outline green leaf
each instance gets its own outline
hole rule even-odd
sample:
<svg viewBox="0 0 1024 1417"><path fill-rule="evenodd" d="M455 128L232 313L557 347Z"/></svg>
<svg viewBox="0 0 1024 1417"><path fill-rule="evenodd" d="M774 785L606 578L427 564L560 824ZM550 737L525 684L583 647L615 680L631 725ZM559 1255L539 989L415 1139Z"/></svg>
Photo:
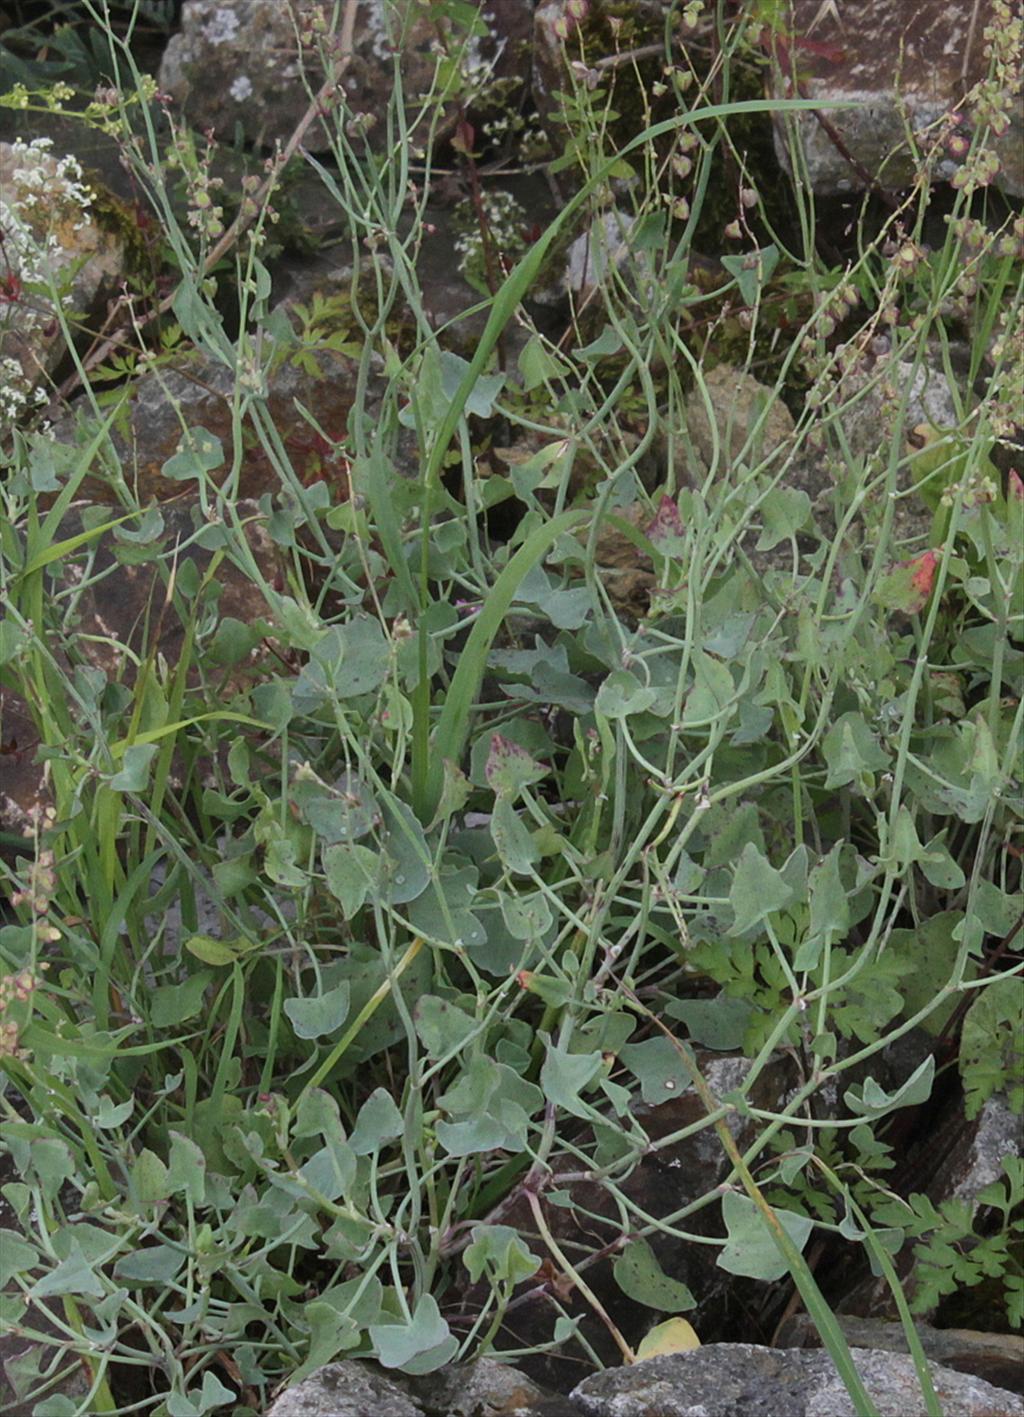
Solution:
<svg viewBox="0 0 1024 1417"><path fill-rule="evenodd" d="M675 1314L694 1308L697 1302L686 1285L664 1274L650 1245L643 1238L631 1239L615 1261L613 1268L614 1278L619 1287L628 1298L664 1313Z"/></svg>
<svg viewBox="0 0 1024 1417"><path fill-rule="evenodd" d="M350 1145L339 1136L335 1135L326 1138L324 1146L301 1166L301 1174L309 1185L331 1202L350 1194L355 1183L357 1171L357 1158Z"/></svg>
<svg viewBox="0 0 1024 1417"><path fill-rule="evenodd" d="M930 884L940 889L953 891L961 889L966 881L963 870L951 855L945 843L946 830L934 837L926 846L919 862L922 873Z"/></svg>
<svg viewBox="0 0 1024 1417"><path fill-rule="evenodd" d="M181 1194L195 1206L202 1206L205 1201L205 1191L206 1159L200 1147L188 1137L172 1130L170 1136L169 1162L166 1181L168 1195Z"/></svg>
<svg viewBox="0 0 1024 1417"><path fill-rule="evenodd" d="M416 1031L428 1055L434 1060L458 1051L479 1027L475 1018L464 1012L449 1001L428 993L419 999L414 1010L414 1020Z"/></svg>
<svg viewBox="0 0 1024 1417"><path fill-rule="evenodd" d="M717 1051L730 1051L741 1048L754 1007L753 1003L746 999L730 997L721 992L715 999L671 1000L665 1006L666 1014L683 1022L692 1041Z"/></svg>
<svg viewBox="0 0 1024 1417"><path fill-rule="evenodd" d="M658 696L653 688L642 685L636 677L627 670L616 670L607 676L599 688L595 701L595 711L608 719L624 719L648 710L656 701Z"/></svg>
<svg viewBox="0 0 1024 1417"><path fill-rule="evenodd" d="M848 1090L844 1095L844 1100L852 1113L876 1119L902 1107L916 1106L927 1100L931 1093L935 1071L935 1057L930 1054L901 1086L891 1093L882 1088L872 1077L868 1077L859 1092L855 1089Z"/></svg>
<svg viewBox="0 0 1024 1417"><path fill-rule="evenodd" d="M135 1202L142 1207L151 1207L168 1198L170 1192L167 1167L153 1151L145 1148L137 1158L130 1172L130 1186Z"/></svg>
<svg viewBox="0 0 1024 1417"><path fill-rule="evenodd" d="M485 1153L510 1146L509 1130L499 1118L482 1115L453 1122L439 1120L435 1127L438 1139L450 1156L459 1157Z"/></svg>
<svg viewBox="0 0 1024 1417"><path fill-rule="evenodd" d="M185 942L185 948L195 957L205 964L220 967L233 964L256 947L255 943L240 937L227 942L202 934L190 936Z"/></svg>
<svg viewBox="0 0 1024 1417"><path fill-rule="evenodd" d="M511 739L494 732L491 736L485 771L487 783L497 795L515 799L524 787L540 780L548 774L550 769L536 762L525 749Z"/></svg>
<svg viewBox="0 0 1024 1417"><path fill-rule="evenodd" d="M347 921L351 920L362 907L378 882L380 870L380 856L372 850L358 844L337 844L323 848L322 859L328 888L341 905L343 918Z"/></svg>
<svg viewBox="0 0 1024 1417"><path fill-rule="evenodd" d="M465 412L486 418L492 416L495 400L506 382L504 374L488 375L478 374L464 399ZM455 399L470 368L469 363L451 351L445 350L440 354L441 374L441 384L446 406L439 411L442 415Z"/></svg>
<svg viewBox="0 0 1024 1417"><path fill-rule="evenodd" d="M225 460L221 440L200 426L182 435L180 450L166 460L161 469L161 476L171 480L201 480L204 475L220 467Z"/></svg>
<svg viewBox="0 0 1024 1417"><path fill-rule="evenodd" d="M404 1130L404 1119L390 1094L382 1088L377 1088L366 1100L360 1109L349 1141L352 1151L358 1156L371 1154L379 1150L384 1143L402 1137Z"/></svg>
<svg viewBox="0 0 1024 1417"><path fill-rule="evenodd" d="M237 1394L224 1386L214 1374L208 1371L203 1374L202 1384L198 1394L193 1391L188 1397L172 1393L167 1400L167 1409L168 1417L204 1417L207 1412L237 1401Z"/></svg>
<svg viewBox="0 0 1024 1417"><path fill-rule="evenodd" d="M548 1043L541 1073L541 1086L547 1099L574 1115L587 1118L591 1117L593 1109L581 1100L580 1093L594 1080L603 1067L603 1055L598 1051L581 1054L574 1054L563 1050L553 1043Z"/></svg>
<svg viewBox="0 0 1024 1417"><path fill-rule="evenodd" d="M499 857L505 867L516 875L531 875L531 868L539 858L539 851L529 831L506 796L499 796L496 800L490 819L490 831Z"/></svg>
<svg viewBox="0 0 1024 1417"><path fill-rule="evenodd" d="M157 987L151 994L149 1009L150 1022L154 1028L173 1027L199 1014L204 1009L206 988L214 977L209 970L201 970L179 983Z"/></svg>
<svg viewBox="0 0 1024 1417"><path fill-rule="evenodd" d="M976 1117L987 1100L995 1093L1006 1088L1011 1111L1019 1115L1024 1107L1024 986L1019 976L997 980L980 988L964 1019L959 1054L959 1068L966 1095L966 1113L969 1119Z"/></svg>
<svg viewBox="0 0 1024 1417"><path fill-rule="evenodd" d="M500 896L500 905L503 921L512 939L523 941L541 939L549 929L553 918L550 905L541 891L526 894L502 892Z"/></svg>
<svg viewBox="0 0 1024 1417"><path fill-rule="evenodd" d="M577 356L588 361L594 361L617 354L623 347L621 335L609 324L605 324L598 336L587 345L578 348L574 351Z"/></svg>
<svg viewBox="0 0 1024 1417"><path fill-rule="evenodd" d="M318 781L297 778L293 786L294 799L304 819L324 842L331 844L354 841L364 837L381 824L381 811L373 793L361 779L354 774L345 772L328 790Z"/></svg>
<svg viewBox="0 0 1024 1417"><path fill-rule="evenodd" d="M720 255L721 266L735 279L741 298L748 307L754 307L758 302L762 288L769 280L779 261L779 249L772 244L766 247L741 255Z"/></svg>
<svg viewBox="0 0 1024 1417"><path fill-rule="evenodd" d="M848 893L840 875L840 857L843 843L837 843L827 857L811 870L809 878L810 916L807 935L794 956L794 969L809 970L816 967L824 948L845 937L849 927L850 918Z"/></svg>
<svg viewBox="0 0 1024 1417"><path fill-rule="evenodd" d="M734 697L735 691L732 675L726 665L699 649L693 656L695 682L685 701L683 716L683 723L688 726L713 720L722 715Z"/></svg>
<svg viewBox="0 0 1024 1417"><path fill-rule="evenodd" d="M129 745L124 751L121 769L108 778L109 785L114 791L123 792L142 793L148 784L150 764L158 751L158 745L154 743Z"/></svg>
<svg viewBox="0 0 1024 1417"><path fill-rule="evenodd" d="M793 891L786 883L781 873L775 870L767 859L752 842L744 846L728 897L734 912L734 922L727 934L740 937L753 929L774 912L782 909L793 899Z"/></svg>
<svg viewBox="0 0 1024 1417"><path fill-rule="evenodd" d="M334 1035L348 1016L350 1003L350 985L343 981L338 986L315 997L285 999L283 1008L297 1036L306 1040Z"/></svg>
<svg viewBox="0 0 1024 1417"><path fill-rule="evenodd" d="M657 1105L683 1094L691 1086L691 1079L678 1050L667 1037L660 1036L635 1044L625 1044L620 1051L621 1062L640 1080L643 1101L650 1105Z"/></svg>
<svg viewBox="0 0 1024 1417"><path fill-rule="evenodd" d="M39 1254L35 1247L29 1244L15 1231L4 1228L0 1230L0 1287L5 1287L10 1279L17 1275L24 1276L39 1263Z"/></svg>
<svg viewBox="0 0 1024 1417"><path fill-rule="evenodd" d="M387 679L390 663L390 647L378 620L368 615L357 615L343 624L331 626L318 640L312 649L309 661L299 675L292 693L293 703L300 712L309 712L336 698L343 699L375 691Z"/></svg>
<svg viewBox="0 0 1024 1417"><path fill-rule="evenodd" d="M411 1370L408 1365L418 1356L437 1352L451 1345L450 1353L424 1371L431 1371L449 1361L459 1346L451 1336L447 1323L441 1315L436 1301L431 1294L420 1296L409 1322L370 1324L369 1334L381 1367Z"/></svg>
<svg viewBox="0 0 1024 1417"><path fill-rule="evenodd" d="M91 1117L92 1124L100 1130L113 1130L118 1128L131 1117L135 1104L135 1099L130 1097L125 1102L115 1105L112 1100L107 1094L103 1094L100 1099Z"/></svg>
<svg viewBox="0 0 1024 1417"><path fill-rule="evenodd" d="M855 783L863 774L885 769L889 763L889 756L880 746L877 739L860 713L851 711L844 714L837 720L824 739L822 749L829 771L824 785L827 790Z"/></svg>
<svg viewBox="0 0 1024 1417"><path fill-rule="evenodd" d="M230 667L243 662L260 642L268 628L257 622L254 626L227 615L220 622L206 652L213 663L223 667Z"/></svg>
<svg viewBox="0 0 1024 1417"><path fill-rule="evenodd" d="M890 935L887 950L912 965L901 982L905 1013L909 1016L939 999L940 991L950 982L960 949L957 931L964 917L961 911L947 911L935 914L912 929L895 929ZM931 1012L919 1025L934 1035L940 1034L956 1006L956 996L947 996L945 1002ZM973 977L974 969L969 968L967 978Z"/></svg>
<svg viewBox="0 0 1024 1417"><path fill-rule="evenodd" d="M772 490L762 501L760 509L763 520L763 529L756 545L758 551L772 550L780 541L790 541L806 524L811 512L811 502L806 492L795 488L778 487Z"/></svg>
<svg viewBox="0 0 1024 1417"><path fill-rule="evenodd" d="M722 1210L729 1241L716 1259L717 1266L730 1273L766 1281L775 1281L787 1275L789 1267L764 1219L754 1202L747 1196L730 1192L723 1195ZM798 1251L802 1251L813 1228L813 1222L807 1217L788 1211L775 1209L774 1213Z"/></svg>
<svg viewBox="0 0 1024 1417"><path fill-rule="evenodd" d="M31 1301L54 1296L73 1295L96 1298L103 1298L107 1292L100 1277L85 1257L79 1244L73 1241L67 1257L40 1278L28 1292L27 1298Z"/></svg>
<svg viewBox="0 0 1024 1417"><path fill-rule="evenodd" d="M519 370L523 377L523 387L528 393L546 381L558 379L566 372L564 364L550 353L539 336L533 334L522 350L517 361Z"/></svg>
<svg viewBox="0 0 1024 1417"><path fill-rule="evenodd" d="M471 1243L463 1253L463 1259L473 1283L477 1283L486 1273L491 1282L514 1285L532 1276L541 1265L540 1257L532 1253L512 1226L479 1224L473 1227Z"/></svg>

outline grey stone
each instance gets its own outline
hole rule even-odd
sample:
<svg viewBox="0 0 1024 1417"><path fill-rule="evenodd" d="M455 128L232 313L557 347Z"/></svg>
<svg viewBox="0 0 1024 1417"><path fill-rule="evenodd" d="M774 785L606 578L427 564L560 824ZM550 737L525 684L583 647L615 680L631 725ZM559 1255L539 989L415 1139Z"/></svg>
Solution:
<svg viewBox="0 0 1024 1417"><path fill-rule="evenodd" d="M741 369L721 363L703 376L708 399L697 385L690 391L685 404L687 430L695 452L707 471L724 462L731 464L741 460L752 466L774 456L793 438L794 426L792 415L775 391Z"/></svg>
<svg viewBox="0 0 1024 1417"><path fill-rule="evenodd" d="M531 1410L546 1398L541 1389L513 1367L487 1358L470 1365L451 1366L435 1373L407 1380L409 1388L426 1417L501 1417Z"/></svg>
<svg viewBox="0 0 1024 1417"><path fill-rule="evenodd" d="M550 1411L546 1395L527 1378L508 1365L485 1359L470 1365L453 1365L432 1374L415 1377L385 1374L371 1364L355 1360L328 1365L279 1397L265 1417L508 1417Z"/></svg>
<svg viewBox="0 0 1024 1417"><path fill-rule="evenodd" d="M328 1365L280 1396L267 1411L266 1417L422 1417L422 1409L408 1397L394 1381L365 1364L351 1361Z"/></svg>
<svg viewBox="0 0 1024 1417"><path fill-rule="evenodd" d="M212 554L193 539L204 520L196 502L179 500L161 507L162 529L155 534L161 544L150 559L132 560L133 548L108 531L94 543L93 577L77 597L77 633L83 659L110 682L131 683L154 605L161 605L165 591L161 568L176 562L180 574L185 564L192 561L200 575L208 568ZM24 700L8 687L0 686L0 741L4 746L2 782L0 789L0 824L7 830L28 832L51 805L46 765L35 761L39 742L35 724ZM251 626L270 615L259 585L227 560L217 574L216 608L209 611L222 620L229 617ZM277 553L266 531L265 521L254 501L239 501L236 512L244 526L248 550L267 582L273 579L278 567ZM169 664L177 664L185 636L185 626L176 610L170 606L165 614L157 616L160 630L155 647ZM82 505L70 510L57 531L58 540L80 534L92 508ZM60 589L67 595L81 579L82 562L71 555L56 572ZM232 668L232 682L237 686L258 668L255 659Z"/></svg>
<svg viewBox="0 0 1024 1417"><path fill-rule="evenodd" d="M266 146L288 141L326 75L315 49L338 44L338 8L329 0L185 0L180 32L169 41L160 69L160 87L181 104L189 123L230 139L237 123L249 141ZM351 120L366 120L370 142L380 147L386 140L384 112L392 86L393 37L400 56L403 85L411 115L431 87L436 63L437 28L430 13L414 0L362 0L358 13L353 57L340 81ZM530 7L526 0L504 0L492 8L477 0L487 28L466 44L462 66L467 95L485 92L499 80L522 82L530 28ZM312 151L325 151L330 145L335 119L312 123L304 143ZM302 30L315 31L304 44L300 38Z"/></svg>
<svg viewBox="0 0 1024 1417"><path fill-rule="evenodd" d="M924 153L943 135L935 127L954 109L971 116L970 89L986 77L989 62L985 33L990 23L1006 33L1007 23L997 18L997 0L957 3L941 0L792 0L782 42L777 44L776 96L793 96L792 69L796 66L800 96L820 101L822 113L854 161L850 162L814 112L793 117L775 116L775 140L780 162L789 167L788 123L795 124L810 184L821 195L862 190L874 180L890 191L914 184L921 161L908 140L908 128L914 135L914 146ZM1009 94L1009 126L993 145L1002 165L996 181L1013 196L1024 192L1024 132L1019 95ZM937 152L933 173L941 181L953 177L964 155L949 141ZM856 108L829 107L853 100Z"/></svg>
<svg viewBox="0 0 1024 1417"><path fill-rule="evenodd" d="M590 1376L570 1394L584 1417L861 1417L825 1350L779 1350L748 1344L714 1344L686 1353L670 1355ZM925 1417L926 1411L913 1362L907 1355L856 1348L852 1352L857 1371L882 1417ZM1024 1417L1024 1401L1015 1394L973 1377L930 1363L930 1373L945 1417Z"/></svg>
<svg viewBox="0 0 1024 1417"><path fill-rule="evenodd" d="M22 297L22 291L35 283L52 280L64 314L90 314L113 292L124 273L124 249L119 237L96 215L97 192L85 179L78 159L52 151L49 137L0 144L0 225L4 238L0 253L0 280L5 294L3 323L0 327L0 429L14 422L32 400L32 391L42 374L53 370L66 350L56 307L49 295L35 291Z"/></svg>
<svg viewBox="0 0 1024 1417"><path fill-rule="evenodd" d="M1021 1118L1010 1110L1005 1094L997 1094L986 1100L977 1118L973 1132L960 1154L956 1173L949 1177L954 1198L975 1206L979 1194L985 1187L1004 1177L1003 1161L1005 1157L1019 1158L1021 1154Z"/></svg>
<svg viewBox="0 0 1024 1417"><path fill-rule="evenodd" d="M914 1330L928 1359L961 1372L973 1373L996 1386L1020 1393L1024 1392L1024 1334L991 1333L959 1328L938 1329L917 1320ZM848 1342L858 1347L905 1353L909 1351L906 1333L902 1323L876 1318L859 1318L837 1314L836 1319ZM786 1321L780 1330L776 1340L779 1347L821 1348L821 1338L809 1315L799 1314Z"/></svg>

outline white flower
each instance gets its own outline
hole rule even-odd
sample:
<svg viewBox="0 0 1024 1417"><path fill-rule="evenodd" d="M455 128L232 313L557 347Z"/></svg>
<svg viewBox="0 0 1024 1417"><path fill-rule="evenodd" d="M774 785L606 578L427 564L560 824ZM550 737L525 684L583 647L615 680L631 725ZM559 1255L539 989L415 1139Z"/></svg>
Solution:
<svg viewBox="0 0 1024 1417"><path fill-rule="evenodd" d="M220 6L214 12L211 18L204 27L204 34L208 43L216 45L233 40L237 35L239 28L239 19L235 11L226 6Z"/></svg>
<svg viewBox="0 0 1024 1417"><path fill-rule="evenodd" d="M237 76L229 88L230 96L237 102L242 102L250 97L253 92L253 85L251 79L245 74Z"/></svg>

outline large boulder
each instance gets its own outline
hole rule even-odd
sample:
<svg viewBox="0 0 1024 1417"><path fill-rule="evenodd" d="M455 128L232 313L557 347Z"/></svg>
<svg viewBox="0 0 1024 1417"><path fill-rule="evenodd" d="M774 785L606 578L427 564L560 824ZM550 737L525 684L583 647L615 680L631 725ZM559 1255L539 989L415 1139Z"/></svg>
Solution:
<svg viewBox="0 0 1024 1417"><path fill-rule="evenodd" d="M654 1358L629 1367L606 1370L582 1381L570 1396L583 1417L729 1417L859 1417L859 1411L838 1374L830 1356L823 1350L780 1350L749 1344L713 1344L693 1351ZM881 1417L925 1417L926 1409L912 1358L903 1354L856 1348L852 1352L856 1368ZM1015 1394L968 1375L930 1364L930 1373L945 1417L1024 1417L1024 1400Z"/></svg>
<svg viewBox="0 0 1024 1417"><path fill-rule="evenodd" d="M72 155L57 155L49 137L0 144L0 332L0 431L12 425L34 401L46 402L47 394L38 386L42 376L53 371L66 351L58 311L75 318L95 312L114 292L124 273L124 246L111 224L97 218L97 192L86 182L81 164Z"/></svg>
<svg viewBox="0 0 1024 1417"><path fill-rule="evenodd" d="M337 50L340 33L334 0L185 0L179 32L166 47L159 74L160 88L180 104L191 125L230 139L238 126L248 141L268 147L288 140L326 76L322 56ZM341 82L349 115L377 147L386 142L384 116L392 87L394 55L400 55L403 88L411 117L432 86L443 42L459 55L461 97L469 105L504 80L506 89L521 83L528 54L531 12L528 0L505 0L495 6L476 0L480 23L469 36L441 35L433 13L413 0L362 0L357 13L354 52ZM304 145L315 152L329 148L334 119L311 125ZM457 108L453 103L445 115L453 122Z"/></svg>
<svg viewBox="0 0 1024 1417"><path fill-rule="evenodd" d="M1006 0L953 4L946 0L872 0L871 4L829 0L791 0L784 32L773 40L778 61L775 97L795 96L792 76L795 69L800 95L820 101L824 122L813 112L776 118L776 149L784 167L790 164L789 123L796 125L807 178L815 191L824 196L862 190L874 182L890 190L914 185L924 156L939 141L932 174L939 180L953 179L964 161L971 162L971 125L991 115L999 168L994 180L1011 195L1024 194L1024 125L1020 100L1019 35ZM1001 72L992 82L987 78L992 61ZM964 123L945 121L962 114Z"/></svg>

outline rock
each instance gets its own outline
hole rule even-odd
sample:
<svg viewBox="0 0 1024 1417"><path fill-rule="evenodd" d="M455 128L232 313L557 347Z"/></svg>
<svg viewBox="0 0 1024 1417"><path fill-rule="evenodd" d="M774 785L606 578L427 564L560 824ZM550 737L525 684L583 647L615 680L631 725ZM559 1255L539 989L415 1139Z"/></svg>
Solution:
<svg viewBox="0 0 1024 1417"><path fill-rule="evenodd" d="M881 353L878 363L867 361L841 378L829 402L841 427L850 462L864 461L870 472L883 472L894 440L903 460L911 449L910 438L922 425L944 430L958 427L960 420L944 367L942 350L929 344L919 365ZM910 556L927 548L933 516L923 499L913 491L913 476L907 465L896 471L897 499L893 508L892 531L894 546ZM861 516L869 540L884 518L887 499L884 485L879 483L863 504ZM966 372L970 354L961 346L950 347L950 361L955 372ZM836 479L827 472L822 481L822 489L829 495ZM811 465L825 471L824 459L805 459ZM905 414L900 422L901 400L909 387Z"/></svg>
<svg viewBox="0 0 1024 1417"><path fill-rule="evenodd" d="M77 642L85 665L107 683L132 684L136 656L143 647L151 620L160 627L154 647L169 665L176 665L186 631L181 617L172 606L161 614L165 591L157 557L175 561L179 581L191 563L200 578L214 554L191 539L204 522L197 502L179 500L149 513L151 537L145 544L117 538L132 531L131 523L102 535L96 544L90 582L78 597ZM3 785L0 797L0 826L10 831L29 831L36 816L50 804L45 767L35 761L39 740L32 717L20 696L0 684L0 744L3 748ZM226 559L218 568L215 585L208 589L207 612L221 623L229 618L251 628L268 619L268 608L258 585ZM272 580L277 569L276 550L265 531L265 519L254 502L241 501L236 507L251 553L266 580ZM58 541L78 534L94 517L95 508L80 506L69 512L57 530ZM67 593L81 578L81 560L72 556L58 566L56 589ZM245 662L225 667L237 683L252 667ZM103 520L110 519L110 508L99 508ZM98 693L94 677L88 690Z"/></svg>
<svg viewBox="0 0 1024 1417"><path fill-rule="evenodd" d="M558 1417L549 1397L512 1367L486 1359L470 1365L452 1366L424 1376L387 1375L371 1363L355 1360L331 1364L280 1396L265 1417L530 1417Z"/></svg>
<svg viewBox="0 0 1024 1417"><path fill-rule="evenodd" d="M4 237L0 250L0 284L5 312L0 337L0 429L11 426L32 401L40 375L52 371L64 353L63 335L51 295L37 287L40 282L54 282L64 313L89 314L113 293L124 272L123 242L96 216L97 193L85 181L81 166L73 156L56 156L47 137L0 144L0 229Z"/></svg>
<svg viewBox="0 0 1024 1417"><path fill-rule="evenodd" d="M742 370L728 364L719 364L704 375L710 409L699 385L690 391L685 404L687 430L698 458L707 472L724 460L731 465L741 461L752 467L772 457L772 468L777 465L774 455L793 438L794 422L789 410L774 391Z"/></svg>
<svg viewBox="0 0 1024 1417"><path fill-rule="evenodd" d="M452 1366L422 1377L402 1380L426 1417L511 1417L536 1411L539 1404L548 1402L546 1395L535 1383L512 1367L487 1358L473 1364Z"/></svg>
<svg viewBox="0 0 1024 1417"><path fill-rule="evenodd" d="M286 142L308 108L311 93L322 85L325 71L316 46L337 46L337 9L329 0L185 0L180 32L169 41L160 69L159 86L181 104L190 124L229 139L239 123L247 140L265 146ZM342 79L348 113L345 122L363 127L377 147L386 142L385 108L391 89L393 42L401 56L403 83L411 118L433 83L439 40L435 18L414 0L362 0L357 17L354 56ZM481 33L453 39L459 50L468 106L473 107L473 96L505 80L506 89L521 82L530 26L528 0L505 0L492 8L477 0L483 24ZM311 125L304 145L312 151L325 151L330 145L334 118Z"/></svg>
<svg viewBox="0 0 1024 1417"><path fill-rule="evenodd" d="M825 1350L782 1350L737 1343L709 1345L693 1351L656 1358L629 1367L610 1369L587 1378L570 1395L583 1417L760 1417L858 1417L857 1409ZM911 1357L869 1349L853 1349L854 1364L882 1417L925 1417L926 1410ZM1024 1401L1017 1395L970 1376L931 1363L931 1375L945 1417L1024 1417Z"/></svg>
<svg viewBox="0 0 1024 1417"><path fill-rule="evenodd" d="M631 213L615 208L604 213L573 241L568 250L563 280L566 290L580 295L598 286L606 279L609 267L621 268L630 258L629 234L635 220Z"/></svg>
<svg viewBox="0 0 1024 1417"><path fill-rule="evenodd" d="M810 184L821 195L863 190L874 180L890 191L913 185L921 163L907 141L908 126L923 154L946 137L933 172L939 180L951 180L970 150L970 128L935 130L947 114L975 115L970 90L987 79L991 35L1009 57L1019 53L1020 40L1006 0L953 4L946 0L874 0L869 4L849 4L842 0L793 0L786 21L786 45L775 44L781 70L775 81L776 96L791 96L790 68L796 62L801 96L820 100L822 112L855 162L851 163L812 112L793 120L775 116L775 143L780 161L788 170L790 147L786 134L787 122L795 122ZM1017 76L1015 92L1011 73L1005 103L1005 129L994 145L1001 165L995 179L1010 195L1024 194L1024 129ZM843 109L829 107L852 99L859 107Z"/></svg>
<svg viewBox="0 0 1024 1417"><path fill-rule="evenodd" d="M300 28L326 20L330 7L317 0L186 0L181 15L181 30L168 41L157 78L161 89L180 105L189 124L229 140L238 124L248 141L269 147L287 141L310 104L310 94L324 82L324 72L311 44L300 45ZM324 151L331 141L323 124L312 124L305 142L310 151Z"/></svg>
<svg viewBox="0 0 1024 1417"><path fill-rule="evenodd" d="M350 1361L331 1364L318 1370L313 1375L282 1394L267 1411L266 1417L423 1417L422 1409L411 1400L393 1380L367 1364Z"/></svg>
<svg viewBox="0 0 1024 1417"><path fill-rule="evenodd" d="M997 1386L1024 1394L1024 1336L1018 1334L988 1333L964 1329L938 1329L918 1321L914 1328L927 1358L957 1371L971 1373ZM848 1342L858 1347L906 1353L908 1349L906 1334L901 1323L871 1318L855 1318L837 1315L837 1320ZM821 1338L812 1320L804 1313L785 1321L777 1340L780 1347L821 1347Z"/></svg>
<svg viewBox="0 0 1024 1417"><path fill-rule="evenodd" d="M123 477L133 498L163 502L180 496L191 484L166 477L162 468L182 448L184 432L202 430L220 441L225 458L208 476L220 486L232 470L234 372L220 361L195 349L141 375L125 388L126 403L110 432L112 477ZM279 356L271 361L260 404L278 434L296 480L304 485L323 479L340 500L348 496L347 465L337 446L347 438L349 416L356 398L359 360L355 355L326 346L326 328L305 341L299 333L297 346L282 345ZM243 450L235 495L245 499L279 493L286 484L249 419L243 421ZM60 443L81 445L95 435L96 423L90 413L81 426L74 411L54 422L52 437ZM87 478L82 492L97 502L112 500L110 477ZM297 403L311 411L324 437L297 411ZM345 292L339 289L326 295L344 302Z"/></svg>
<svg viewBox="0 0 1024 1417"><path fill-rule="evenodd" d="M969 1125L968 1137L958 1153L951 1157L948 1169L935 1178L956 1199L975 1207L980 1192L994 1182L1004 1178L1003 1160L1007 1157L1019 1159L1022 1147L1021 1118L1010 1109L1005 1093L993 1095L986 1100L977 1118Z"/></svg>

